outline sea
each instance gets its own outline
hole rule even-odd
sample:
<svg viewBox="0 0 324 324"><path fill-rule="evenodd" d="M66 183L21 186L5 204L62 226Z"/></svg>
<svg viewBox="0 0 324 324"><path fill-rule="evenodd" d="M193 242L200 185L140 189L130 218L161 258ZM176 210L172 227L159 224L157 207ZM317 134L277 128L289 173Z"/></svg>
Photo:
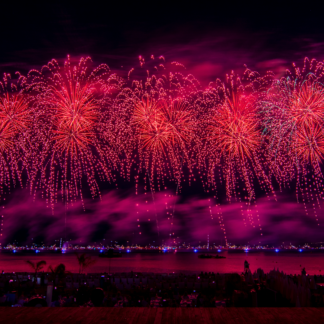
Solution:
<svg viewBox="0 0 324 324"><path fill-rule="evenodd" d="M164 253L152 252L138 252L122 253L122 257L110 259L99 257L99 252L94 251L88 252L96 262L86 270L87 273L104 273L131 272L172 273L198 273L203 272L226 273L241 273L244 269L244 260L248 261L252 272L260 268L267 272L274 269L278 269L288 274L300 274L302 269L305 268L306 272L311 275L324 275L324 251L299 251L251 251L247 252L241 251L222 251L218 254L227 257L224 259L202 259L198 258L199 253L168 252ZM49 265L56 266L61 263L65 265L67 270L74 273L79 271L77 259L75 254L70 252L64 254L60 253L55 254L46 252L20 254L0 252L0 270L7 272L28 272L32 270L26 261L37 262L43 260L47 263L43 270L46 271Z"/></svg>

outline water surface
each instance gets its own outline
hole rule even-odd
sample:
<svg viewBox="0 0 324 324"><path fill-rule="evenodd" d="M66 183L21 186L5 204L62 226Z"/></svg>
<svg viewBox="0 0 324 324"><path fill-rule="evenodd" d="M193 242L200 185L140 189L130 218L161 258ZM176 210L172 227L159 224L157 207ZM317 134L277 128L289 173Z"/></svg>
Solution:
<svg viewBox="0 0 324 324"><path fill-rule="evenodd" d="M308 274L324 274L324 253L314 252L268 252L246 252L236 253L224 251L220 254L226 256L226 259L199 259L197 253L138 253L134 252L128 253L124 253L121 258L108 259L106 258L99 258L97 253L91 252L92 257L96 260L95 264L87 269L88 272L109 272L109 267L111 272L126 272L130 271L139 272L152 272L159 273L182 272L212 272L227 273L234 272L241 273L243 270L243 265L245 260L249 261L252 272L259 268L267 272L275 268L290 274L299 274L304 266ZM29 260L36 262L44 259L47 263L46 270L49 265L55 266L62 262L66 265L66 269L72 272L78 272L78 265L76 257L73 253L61 254L48 254L44 253L21 255L0 253L0 269L9 272L14 272L30 271L30 266L25 262Z"/></svg>

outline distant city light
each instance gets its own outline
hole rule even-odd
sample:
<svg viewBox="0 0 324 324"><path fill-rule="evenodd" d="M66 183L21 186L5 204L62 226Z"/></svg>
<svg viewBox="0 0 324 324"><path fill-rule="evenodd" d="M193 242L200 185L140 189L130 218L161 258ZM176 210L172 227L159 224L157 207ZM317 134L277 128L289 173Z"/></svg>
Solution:
<svg viewBox="0 0 324 324"><path fill-rule="evenodd" d="M299 248L299 252L302 252L304 250L300 249Z"/></svg>
<svg viewBox="0 0 324 324"><path fill-rule="evenodd" d="M218 248L218 252L221 252L220 248L219 250Z"/></svg>
<svg viewBox="0 0 324 324"><path fill-rule="evenodd" d="M196 249L194 249L195 254L197 252L199 251Z"/></svg>
<svg viewBox="0 0 324 324"><path fill-rule="evenodd" d="M279 249L275 249L275 252L279 252Z"/></svg>

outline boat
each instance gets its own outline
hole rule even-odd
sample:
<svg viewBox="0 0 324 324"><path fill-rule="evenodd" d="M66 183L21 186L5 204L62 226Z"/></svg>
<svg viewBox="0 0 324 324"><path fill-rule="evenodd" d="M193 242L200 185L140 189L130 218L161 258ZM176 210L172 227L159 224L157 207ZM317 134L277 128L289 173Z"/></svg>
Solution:
<svg viewBox="0 0 324 324"><path fill-rule="evenodd" d="M227 257L223 256L216 255L214 258L219 259L224 259Z"/></svg>
<svg viewBox="0 0 324 324"><path fill-rule="evenodd" d="M206 254L202 254L197 256L199 257L197 258L206 259L210 259L214 257L211 255Z"/></svg>
<svg viewBox="0 0 324 324"><path fill-rule="evenodd" d="M219 256L218 253L215 257L215 255L207 254L202 254L198 256L198 258L205 259L224 259L227 257L223 256Z"/></svg>

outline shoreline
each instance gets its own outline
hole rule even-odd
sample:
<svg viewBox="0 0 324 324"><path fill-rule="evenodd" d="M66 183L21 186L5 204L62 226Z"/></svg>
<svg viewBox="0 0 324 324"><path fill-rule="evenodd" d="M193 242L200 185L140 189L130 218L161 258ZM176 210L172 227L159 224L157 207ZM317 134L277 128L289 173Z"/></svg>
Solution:
<svg viewBox="0 0 324 324"><path fill-rule="evenodd" d="M179 250L175 251L171 250L167 251L155 250L122 250L114 249L114 252L124 254L126 255L131 254L153 254L157 255L172 254L186 254L190 253L199 255L200 254L221 254L225 253L232 254L245 254L268 253L272 255L276 254L279 255L284 253L299 254L324 254L324 249L304 249L306 250L298 249L285 249L281 250L271 249L258 249L240 250L236 249L210 250L205 250L201 249L196 252L189 250ZM71 255L83 253L99 256L102 252L103 253L109 250L108 249L100 250L88 250L84 249L80 250L41 250L43 249L35 250L0 250L0 254L9 255L17 255L21 256L26 255L60 255L62 254Z"/></svg>

